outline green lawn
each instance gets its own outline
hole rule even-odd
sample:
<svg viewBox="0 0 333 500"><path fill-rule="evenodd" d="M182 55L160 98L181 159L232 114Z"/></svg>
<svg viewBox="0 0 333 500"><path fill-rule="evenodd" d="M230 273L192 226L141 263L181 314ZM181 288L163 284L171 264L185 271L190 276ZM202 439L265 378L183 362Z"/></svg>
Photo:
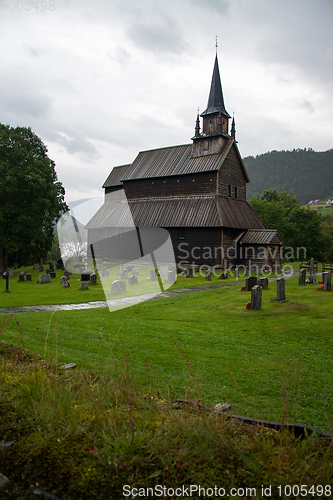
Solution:
<svg viewBox="0 0 333 500"><path fill-rule="evenodd" d="M240 285L150 301L112 313L107 308L91 310L15 314L2 333L2 340L24 347L41 354L64 361L77 363L78 367L99 371L113 370L115 360L124 363L124 353L128 358L131 375L142 385L157 387L164 395L170 393L177 397L190 397L201 392L205 403L230 402L234 413L263 419L295 421L333 432L333 327L332 310L333 292L315 291L315 285L298 286L298 277L286 281L287 303L278 303L268 300L276 295L275 282L263 294L263 306L261 311L248 311L244 308L250 299L250 293L240 292ZM101 300L103 291L98 284L91 292L91 300ZM26 290L38 284L16 283ZM77 290L70 298L82 296L86 293ZM48 301L52 303L51 283ZM1 294L1 301L10 295ZM68 291L60 287L60 294Z"/></svg>

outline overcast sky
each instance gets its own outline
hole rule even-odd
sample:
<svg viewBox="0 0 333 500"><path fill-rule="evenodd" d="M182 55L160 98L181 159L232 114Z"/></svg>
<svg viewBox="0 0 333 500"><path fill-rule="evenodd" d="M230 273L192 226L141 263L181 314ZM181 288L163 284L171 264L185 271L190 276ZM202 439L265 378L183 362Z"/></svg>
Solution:
<svg viewBox="0 0 333 500"><path fill-rule="evenodd" d="M48 147L50 157L56 162L58 177L65 187L67 201L102 194L101 187L113 166L132 162L140 150L190 143L193 135L197 110L204 111L207 104L215 55L215 36L218 36L218 55L225 106L230 115L235 112L238 145L242 156L254 155L275 149L312 148L320 152L333 147L333 116L332 90L333 57L333 0L47 0L30 3L26 0L6 1L0 5L1 67L0 122L13 126L30 126Z"/></svg>

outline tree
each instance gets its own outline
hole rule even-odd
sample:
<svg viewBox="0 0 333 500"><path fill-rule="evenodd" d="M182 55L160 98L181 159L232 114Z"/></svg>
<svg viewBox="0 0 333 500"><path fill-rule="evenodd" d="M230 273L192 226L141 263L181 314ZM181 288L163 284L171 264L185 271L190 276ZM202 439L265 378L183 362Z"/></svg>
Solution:
<svg viewBox="0 0 333 500"><path fill-rule="evenodd" d="M38 136L29 128L20 127L14 128L7 125L0 124L0 272L5 271L8 263L16 262L21 265L44 256L51 248L54 237L54 225L68 208L64 200L65 191L62 185L57 179L55 164L48 156L46 147Z"/></svg>
<svg viewBox="0 0 333 500"><path fill-rule="evenodd" d="M250 202L251 206L263 221L267 227L277 229L284 242L284 250L286 256L292 256L295 258L314 258L323 261L328 259L332 259L332 249L333 239L329 233L329 226L322 216L315 211L301 207L295 196L291 193L282 192L281 194L275 189L265 191L260 195L255 198L251 197ZM306 248L306 253L301 249Z"/></svg>

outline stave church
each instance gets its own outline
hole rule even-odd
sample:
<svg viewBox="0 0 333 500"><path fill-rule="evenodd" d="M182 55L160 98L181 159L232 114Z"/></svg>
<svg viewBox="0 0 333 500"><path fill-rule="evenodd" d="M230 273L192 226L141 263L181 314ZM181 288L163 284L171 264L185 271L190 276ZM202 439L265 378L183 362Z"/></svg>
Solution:
<svg viewBox="0 0 333 500"><path fill-rule="evenodd" d="M189 144L172 146L139 152L133 163L114 167L103 184L105 195L105 203L88 223L88 248L94 244L96 257L105 257L108 251L104 248L109 238L113 238L113 248L118 234L122 256L126 261L126 232L129 226L140 228L164 228L169 232L177 264L181 267L203 264L223 268L245 265L270 266L280 268L282 264L282 240L276 230L267 228L246 200L246 191L249 178L237 145L235 122L227 111L224 103L217 54L216 54L207 106L204 112L197 115L194 135Z"/></svg>

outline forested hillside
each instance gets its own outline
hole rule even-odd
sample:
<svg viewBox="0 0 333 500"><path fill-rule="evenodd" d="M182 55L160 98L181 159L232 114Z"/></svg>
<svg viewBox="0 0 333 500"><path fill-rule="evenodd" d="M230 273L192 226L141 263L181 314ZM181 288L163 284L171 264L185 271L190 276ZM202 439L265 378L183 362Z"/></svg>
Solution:
<svg viewBox="0 0 333 500"><path fill-rule="evenodd" d="M275 189L279 192L291 192L304 204L313 199L318 199L325 200L333 197L333 148L324 152L317 152L311 149L295 149L292 151L273 151L262 154L255 157L251 156L244 158L244 162L250 179L247 189L247 198L263 193L264 190Z"/></svg>

